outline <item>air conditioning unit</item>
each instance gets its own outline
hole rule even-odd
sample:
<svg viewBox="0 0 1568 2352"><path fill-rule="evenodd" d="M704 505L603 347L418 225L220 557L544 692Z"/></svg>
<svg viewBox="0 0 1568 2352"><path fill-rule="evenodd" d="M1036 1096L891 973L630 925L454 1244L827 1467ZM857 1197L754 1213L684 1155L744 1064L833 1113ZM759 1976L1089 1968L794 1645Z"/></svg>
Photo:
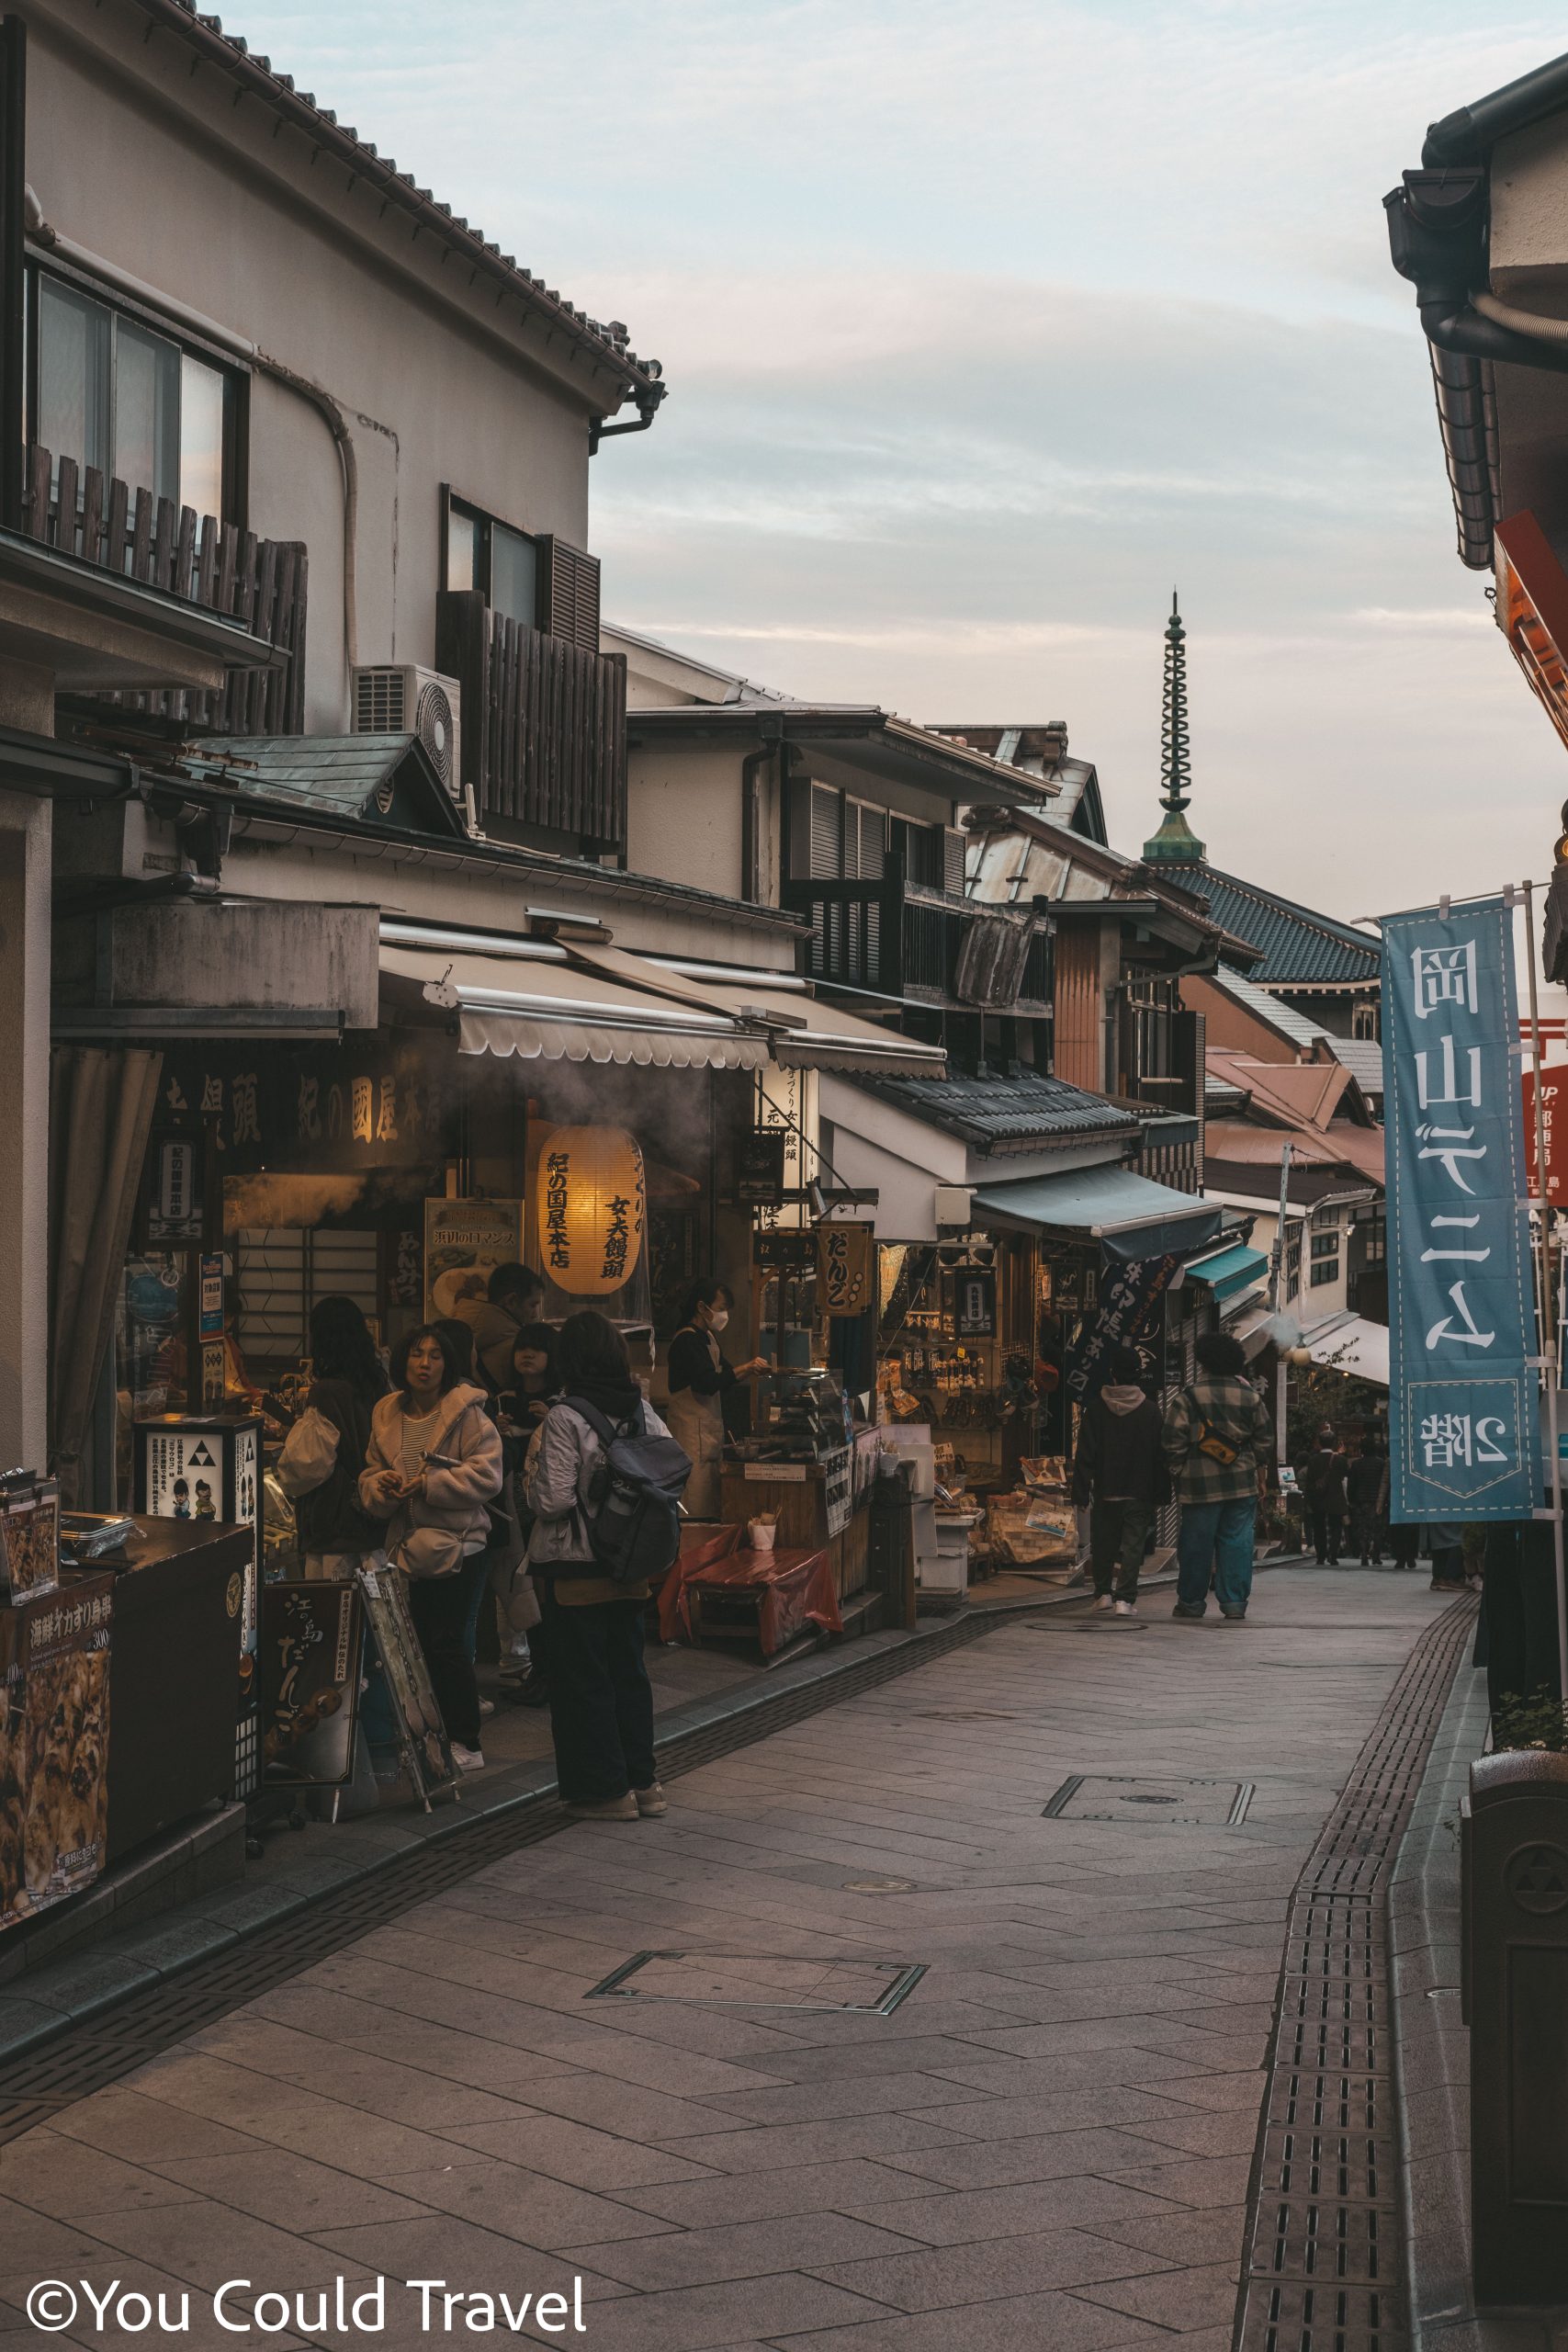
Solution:
<svg viewBox="0 0 1568 2352"><path fill-rule="evenodd" d="M466 810L471 827L475 817L463 788L460 768L460 687L457 681L418 665L366 665L352 672L354 733L414 733L419 736L449 795Z"/></svg>

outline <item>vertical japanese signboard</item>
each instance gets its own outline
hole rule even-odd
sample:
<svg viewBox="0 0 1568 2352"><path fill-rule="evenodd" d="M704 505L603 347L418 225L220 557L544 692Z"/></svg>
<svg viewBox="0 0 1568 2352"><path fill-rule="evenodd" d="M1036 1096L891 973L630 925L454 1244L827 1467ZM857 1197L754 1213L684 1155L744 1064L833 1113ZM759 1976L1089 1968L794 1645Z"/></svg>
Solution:
<svg viewBox="0 0 1568 2352"><path fill-rule="evenodd" d="M1384 920L1382 977L1391 1328L1391 1518L1398 1522L1529 1518L1538 1498L1533 1312L1520 1091L1511 1046L1518 1036L1510 914L1498 898L1446 915L1434 909Z"/></svg>

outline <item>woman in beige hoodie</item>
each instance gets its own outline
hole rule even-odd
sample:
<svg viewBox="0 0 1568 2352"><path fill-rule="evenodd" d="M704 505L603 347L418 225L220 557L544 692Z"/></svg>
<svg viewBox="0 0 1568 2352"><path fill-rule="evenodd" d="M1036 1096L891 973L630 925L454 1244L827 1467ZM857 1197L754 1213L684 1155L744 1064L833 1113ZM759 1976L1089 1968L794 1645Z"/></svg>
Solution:
<svg viewBox="0 0 1568 2352"><path fill-rule="evenodd" d="M374 1408L366 1468L359 1480L360 1503L370 1517L388 1522L387 1556L407 1575L410 1607L456 1759L465 1771L483 1769L478 1684L464 1636L477 1582L482 1585L488 1569L482 1554L491 1535L488 1504L502 1487L502 1452L500 1433L485 1408L484 1390L460 1378L449 1343L437 1327L426 1325L407 1333L391 1351L392 1391Z"/></svg>

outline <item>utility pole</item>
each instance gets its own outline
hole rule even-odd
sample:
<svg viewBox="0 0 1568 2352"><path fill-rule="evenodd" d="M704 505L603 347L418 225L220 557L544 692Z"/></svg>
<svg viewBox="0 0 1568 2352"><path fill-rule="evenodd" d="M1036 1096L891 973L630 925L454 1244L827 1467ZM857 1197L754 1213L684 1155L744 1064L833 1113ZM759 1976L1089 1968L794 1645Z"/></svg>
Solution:
<svg viewBox="0 0 1568 2352"><path fill-rule="evenodd" d="M1287 1250L1288 1185L1292 1163L1292 1144L1287 1140L1281 1145L1280 1175L1278 1220L1272 1263L1272 1302L1276 1319L1284 1310ZM1276 1334L1276 1373L1275 1423L1277 1471L1282 1471L1287 1463L1288 1374L1283 1350Z"/></svg>

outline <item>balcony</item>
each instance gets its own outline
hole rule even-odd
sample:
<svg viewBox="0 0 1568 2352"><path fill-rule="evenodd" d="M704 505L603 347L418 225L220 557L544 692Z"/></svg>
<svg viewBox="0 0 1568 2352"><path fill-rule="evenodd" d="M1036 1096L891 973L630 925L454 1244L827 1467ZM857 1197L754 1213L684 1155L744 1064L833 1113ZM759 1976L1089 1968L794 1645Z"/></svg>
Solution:
<svg viewBox="0 0 1568 2352"><path fill-rule="evenodd" d="M0 534L0 611L11 650L53 670L60 689L77 689L214 731L247 735L299 733L303 726L307 558L300 543L266 541L161 498L34 444L28 450L21 535Z"/></svg>
<svg viewBox="0 0 1568 2352"><path fill-rule="evenodd" d="M436 667L460 683L461 777L472 790L481 828L525 836L553 835L586 855L623 849L626 827L626 657L604 654L495 613L477 591L446 591L437 599Z"/></svg>
<svg viewBox="0 0 1568 2352"><path fill-rule="evenodd" d="M780 894L784 907L806 917L811 927L805 968L809 976L826 984L939 1007L1049 1013L1053 993L1052 941L1049 920L1033 913L1013 914L908 880L895 861L882 877L873 880L796 879L784 882Z"/></svg>

